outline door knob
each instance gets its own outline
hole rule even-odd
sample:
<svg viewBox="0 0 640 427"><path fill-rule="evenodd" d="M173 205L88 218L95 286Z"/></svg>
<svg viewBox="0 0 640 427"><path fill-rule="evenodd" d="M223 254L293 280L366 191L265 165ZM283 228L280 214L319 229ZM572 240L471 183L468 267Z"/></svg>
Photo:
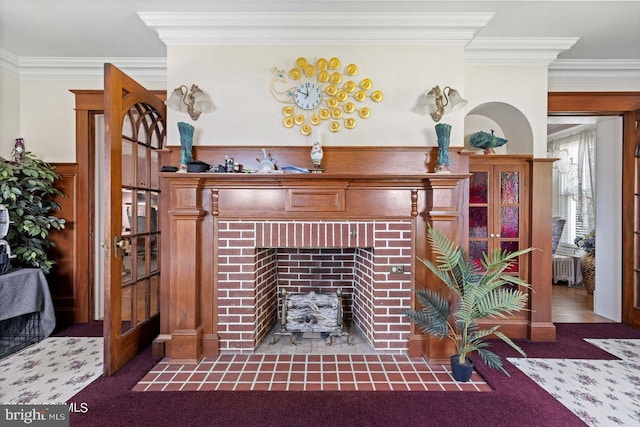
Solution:
<svg viewBox="0 0 640 427"><path fill-rule="evenodd" d="M127 248L127 240L125 239L121 239L120 236L114 236L114 255L117 260L119 257L119 250L122 251Z"/></svg>

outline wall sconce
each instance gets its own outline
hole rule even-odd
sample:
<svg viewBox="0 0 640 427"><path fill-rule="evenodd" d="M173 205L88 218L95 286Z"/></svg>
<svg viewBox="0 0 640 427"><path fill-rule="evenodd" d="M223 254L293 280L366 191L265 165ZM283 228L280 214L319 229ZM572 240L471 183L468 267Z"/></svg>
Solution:
<svg viewBox="0 0 640 427"><path fill-rule="evenodd" d="M466 100L462 98L458 91L447 86L442 91L437 85L425 94L425 104L426 112L429 113L434 121L438 122L442 117L446 111L455 111L461 109L467 104Z"/></svg>
<svg viewBox="0 0 640 427"><path fill-rule="evenodd" d="M188 112L192 120L197 120L202 113L206 113L212 110L213 105L206 93L201 90L197 85L193 84L190 90L184 85L174 89L172 95L164 102L167 106L174 110L182 112Z"/></svg>
<svg viewBox="0 0 640 427"><path fill-rule="evenodd" d="M462 98L458 91L447 86L442 91L439 86L435 86L429 91L424 94L424 102L423 107L425 112L429 114L435 122L439 122L446 112L459 110L467 104L466 100ZM438 155L435 173L449 173L450 160L449 157L449 149L451 125L444 123L436 123L435 128L437 137L438 149Z"/></svg>

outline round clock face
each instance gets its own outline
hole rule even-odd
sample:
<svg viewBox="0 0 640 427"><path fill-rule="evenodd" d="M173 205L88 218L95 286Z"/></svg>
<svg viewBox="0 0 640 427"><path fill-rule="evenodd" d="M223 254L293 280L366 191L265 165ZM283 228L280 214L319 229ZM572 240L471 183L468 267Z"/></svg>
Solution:
<svg viewBox="0 0 640 427"><path fill-rule="evenodd" d="M295 90L294 95L294 100L297 105L301 108L305 110L310 110L314 109L320 105L321 99L321 91L318 85L314 83L310 82L300 84Z"/></svg>

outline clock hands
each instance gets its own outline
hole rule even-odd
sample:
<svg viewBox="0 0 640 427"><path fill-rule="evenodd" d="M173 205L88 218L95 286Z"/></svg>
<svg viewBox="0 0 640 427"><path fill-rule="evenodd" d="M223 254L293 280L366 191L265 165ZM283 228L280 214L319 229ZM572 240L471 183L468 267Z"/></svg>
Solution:
<svg viewBox="0 0 640 427"><path fill-rule="evenodd" d="M298 88L297 91L298 92L305 95L305 98L308 98L309 93L308 92L308 88L306 93L301 91L302 90Z"/></svg>

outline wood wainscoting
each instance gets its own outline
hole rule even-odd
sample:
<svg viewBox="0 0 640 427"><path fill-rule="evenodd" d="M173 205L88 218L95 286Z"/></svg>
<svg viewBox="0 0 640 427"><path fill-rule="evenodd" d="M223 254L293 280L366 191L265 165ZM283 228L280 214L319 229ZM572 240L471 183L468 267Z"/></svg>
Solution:
<svg viewBox="0 0 640 427"><path fill-rule="evenodd" d="M56 263L47 278L56 314L56 323L58 327L88 321L82 314L88 312L90 297L88 293L92 290L92 286L86 278L85 269L91 258L89 253L91 237L83 233L79 233L78 222L80 218L79 209L89 209L78 198L77 188L78 184L77 165L66 163L54 163L55 171L61 177L56 183L56 187L63 192L64 196L57 197L56 201L60 206L60 210L54 214L59 217L65 219L65 229L59 231L53 230L49 236L56 246L51 251L50 256Z"/></svg>

